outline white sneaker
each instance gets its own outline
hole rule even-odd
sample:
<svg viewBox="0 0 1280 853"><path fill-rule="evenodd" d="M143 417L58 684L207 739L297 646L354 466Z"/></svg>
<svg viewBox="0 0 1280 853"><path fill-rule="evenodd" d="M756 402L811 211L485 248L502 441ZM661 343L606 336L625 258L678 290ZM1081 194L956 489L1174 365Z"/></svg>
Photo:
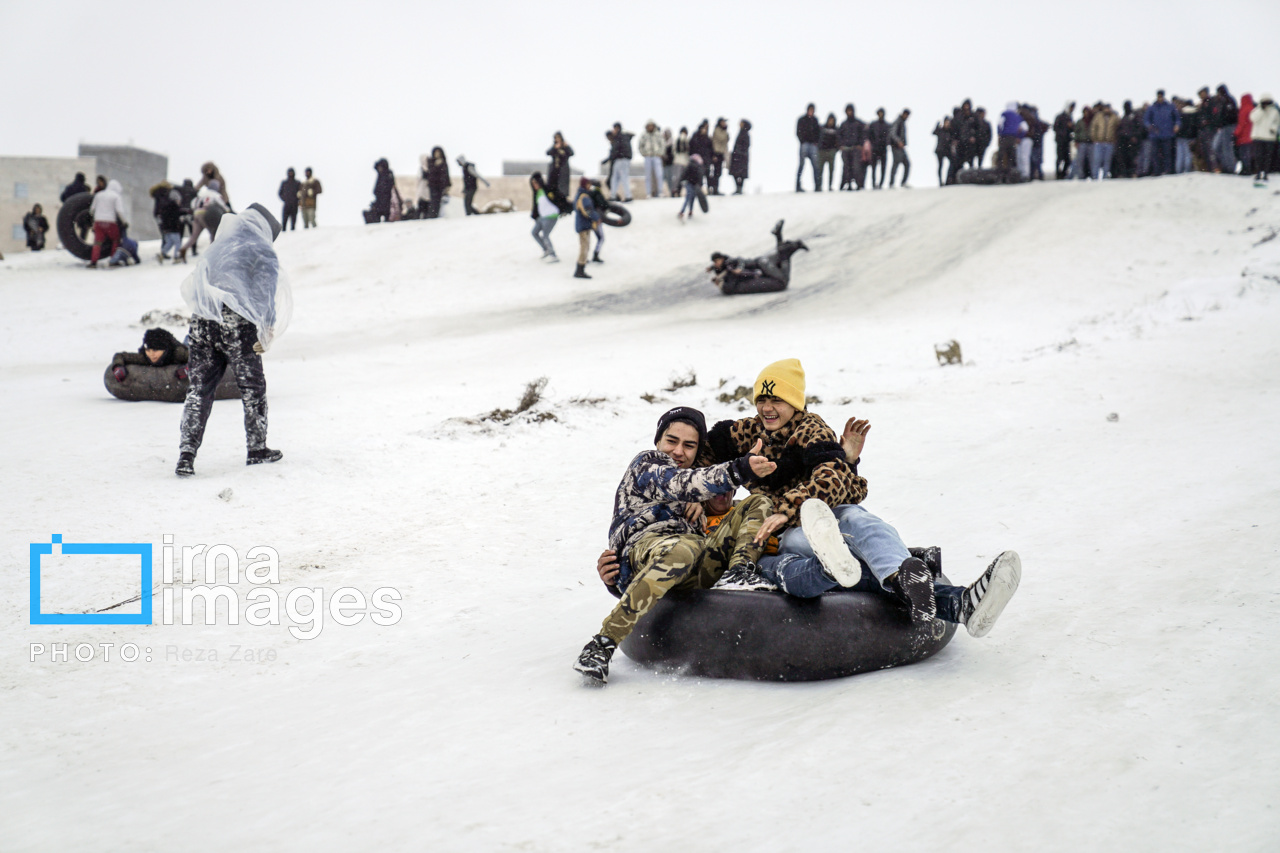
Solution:
<svg viewBox="0 0 1280 853"><path fill-rule="evenodd" d="M1007 551L998 555L981 577L966 589L963 594L961 616L968 633L975 638L986 636L1017 589L1020 581L1021 565L1019 555L1013 551Z"/></svg>
<svg viewBox="0 0 1280 853"><path fill-rule="evenodd" d="M811 548L826 571L837 583L846 588L856 585L862 577L861 565L851 552L845 542L833 513L826 503L817 499L808 499L802 505L800 511L801 525Z"/></svg>

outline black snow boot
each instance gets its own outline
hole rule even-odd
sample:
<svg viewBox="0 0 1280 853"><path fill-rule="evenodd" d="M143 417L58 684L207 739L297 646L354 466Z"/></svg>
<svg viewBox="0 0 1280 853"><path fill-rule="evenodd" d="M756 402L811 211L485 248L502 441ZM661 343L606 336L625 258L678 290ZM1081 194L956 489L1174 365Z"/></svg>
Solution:
<svg viewBox="0 0 1280 853"><path fill-rule="evenodd" d="M175 471L176 476L187 477L194 475L194 468L193 466L195 454L188 452L179 453L180 455Z"/></svg>
<svg viewBox="0 0 1280 853"><path fill-rule="evenodd" d="M780 219L776 224L770 233L775 237L777 243L782 243L782 233L785 220Z"/></svg>
<svg viewBox="0 0 1280 853"><path fill-rule="evenodd" d="M585 683L592 686L601 686L607 682L609 665L612 656L617 647L616 643L607 636L600 634L593 637L591 641L586 645L574 665L574 669L582 674Z"/></svg>
<svg viewBox="0 0 1280 853"><path fill-rule="evenodd" d="M591 262L596 263L603 263L603 260L599 256L598 251L592 255Z"/></svg>
<svg viewBox="0 0 1280 853"><path fill-rule="evenodd" d="M911 557L904 561L890 581L900 597L908 606L912 623L920 623L932 621L936 615L936 607L933 575L925 563L917 558Z"/></svg>
<svg viewBox="0 0 1280 853"><path fill-rule="evenodd" d="M590 279L592 277L585 272L585 264L577 264L574 276L576 278Z"/></svg>
<svg viewBox="0 0 1280 853"><path fill-rule="evenodd" d="M247 457L246 465L251 465L267 463L273 463L279 461L283 455L281 451L267 448L259 450L249 451Z"/></svg>

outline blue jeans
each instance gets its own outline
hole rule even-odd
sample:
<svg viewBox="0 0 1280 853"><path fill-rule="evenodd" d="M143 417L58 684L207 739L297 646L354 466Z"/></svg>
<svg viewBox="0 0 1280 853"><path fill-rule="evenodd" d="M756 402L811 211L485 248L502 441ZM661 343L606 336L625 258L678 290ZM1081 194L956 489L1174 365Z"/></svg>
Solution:
<svg viewBox="0 0 1280 853"><path fill-rule="evenodd" d="M862 566L862 579L851 590L867 592L887 592L883 581L896 572L910 554L894 527L857 505L842 505L834 509L842 534L852 553ZM840 586L823 571L800 527L787 530L780 541L779 555L760 558L758 564L762 574L788 594L804 598L815 597ZM963 587L937 584L934 591L938 617L947 621L959 622Z"/></svg>
<svg viewBox="0 0 1280 853"><path fill-rule="evenodd" d="M684 195L680 214L682 215L687 212L691 215L693 214L699 187L692 182L686 181L684 184Z"/></svg>
<svg viewBox="0 0 1280 853"><path fill-rule="evenodd" d="M1175 148L1175 174L1183 174L1191 171L1192 165L1192 158L1190 146L1190 139L1180 137L1176 139Z"/></svg>
<svg viewBox="0 0 1280 853"><path fill-rule="evenodd" d="M652 198L659 197L663 181L663 166L661 157L653 156L644 158L646 194Z"/></svg>
<svg viewBox="0 0 1280 853"><path fill-rule="evenodd" d="M612 179L610 183L610 190L615 198L624 198L631 201L630 174L630 160L616 159L613 163Z"/></svg>
<svg viewBox="0 0 1280 853"><path fill-rule="evenodd" d="M1076 156L1072 163L1069 178L1072 179L1083 179L1089 177L1089 162L1091 147L1091 143L1077 143Z"/></svg>
<svg viewBox="0 0 1280 853"><path fill-rule="evenodd" d="M558 220L558 216L550 216L546 217L539 217L535 222L532 232L534 238L547 254L554 256L555 252L549 236L551 232Z"/></svg>
<svg viewBox="0 0 1280 853"><path fill-rule="evenodd" d="M1223 173L1234 173L1237 161L1235 155L1234 132L1235 126L1219 128L1216 132L1212 143L1213 158Z"/></svg>
<svg viewBox="0 0 1280 853"><path fill-rule="evenodd" d="M801 143L799 153L799 165L796 178L796 189L801 190L801 178L806 160L810 163L813 176L815 183L815 187L819 186L820 178L819 179L818 147L816 143Z"/></svg>
<svg viewBox="0 0 1280 853"><path fill-rule="evenodd" d="M1094 142L1092 146L1093 180L1100 180L1105 177L1110 177L1112 159L1114 152L1114 143Z"/></svg>
<svg viewBox="0 0 1280 853"><path fill-rule="evenodd" d="M182 243L182 232L169 232L164 234L163 233L161 253L164 257L170 257L172 253L178 252Z"/></svg>

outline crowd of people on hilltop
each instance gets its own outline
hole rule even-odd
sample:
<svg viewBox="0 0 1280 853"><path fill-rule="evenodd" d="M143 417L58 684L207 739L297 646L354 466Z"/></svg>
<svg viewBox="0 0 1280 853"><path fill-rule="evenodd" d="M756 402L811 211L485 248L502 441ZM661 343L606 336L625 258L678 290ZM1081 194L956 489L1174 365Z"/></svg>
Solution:
<svg viewBox="0 0 1280 853"><path fill-rule="evenodd" d="M630 168L633 155L637 153L643 158L645 191L649 198L662 197L664 188L668 197L686 197L689 184L709 195L721 195L721 184L727 163L729 176L735 183L734 195L741 195L749 174L751 121L739 119L736 136L731 136L728 119L719 117L713 127L709 119L703 118L691 135L686 125L676 131L670 126L661 129L658 123L650 118L634 147L632 141L637 134L625 130L619 121L604 133L609 146L608 155L601 163L611 198L625 203L631 201Z"/></svg>
<svg viewBox="0 0 1280 853"><path fill-rule="evenodd" d="M877 109L875 120L868 123L857 117L854 103L845 104L844 119L838 121L835 113L829 113L823 122L819 123L815 104L810 103L797 121L796 136L799 143L799 162L794 191L803 193L802 180L806 163L810 165L814 191L821 193L824 175L828 191L834 190L837 155L841 162L839 191L856 191L865 189L868 183L867 172L871 172L870 184L874 190L883 188L887 171L890 188L894 186L899 167L903 170L901 186L906 188L910 171L906 124L911 112L905 108L891 121L887 120L884 107ZM893 167L887 168L891 157Z"/></svg>

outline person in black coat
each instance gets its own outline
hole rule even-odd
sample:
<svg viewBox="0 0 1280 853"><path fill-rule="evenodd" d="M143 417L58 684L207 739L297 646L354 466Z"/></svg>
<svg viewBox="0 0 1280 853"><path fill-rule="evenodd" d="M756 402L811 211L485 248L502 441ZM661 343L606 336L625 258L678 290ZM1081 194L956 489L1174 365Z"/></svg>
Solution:
<svg viewBox="0 0 1280 853"><path fill-rule="evenodd" d="M810 163L816 188L819 182L818 144L820 139L820 126L815 114L816 106L811 102L806 109L806 113L797 120L796 136L800 144L799 164L796 179L796 192L803 192L801 185L801 178L806 160Z"/></svg>
<svg viewBox="0 0 1280 853"><path fill-rule="evenodd" d="M443 197L452 184L446 157L442 148L437 145L432 151L425 174L429 194L429 198L424 218L438 218Z"/></svg>
<svg viewBox="0 0 1280 853"><path fill-rule="evenodd" d="M975 111L974 118L976 129L977 147L974 160L977 168L983 168L983 163L985 152L991 144L993 136L993 132L990 122L986 119L986 108L980 107Z"/></svg>
<svg viewBox="0 0 1280 853"><path fill-rule="evenodd" d="M301 189L301 182L296 179L296 174L294 168L288 168L286 179L281 183L278 193L279 197L283 203L283 208L281 221L283 230L296 230L296 225L299 201L299 193Z"/></svg>
<svg viewBox="0 0 1280 853"><path fill-rule="evenodd" d="M732 149L729 172L736 185L735 194L742 194L744 181L749 177L749 155L751 123L744 118L740 122L739 131Z"/></svg>
<svg viewBox="0 0 1280 853"><path fill-rule="evenodd" d="M882 188L885 177L889 130L889 126L885 119L885 110L881 108L876 111L877 119L867 128L871 145L872 156L871 165L873 190ZM876 166L880 168L877 176Z"/></svg>
<svg viewBox="0 0 1280 853"><path fill-rule="evenodd" d="M952 117L946 115L942 121L936 125L932 132L937 138L937 142L935 146L935 153L938 164L938 178L939 186L945 185L946 181L944 177L945 165L948 159L953 156Z"/></svg>
<svg viewBox="0 0 1280 853"><path fill-rule="evenodd" d="M714 152L714 148L709 133L709 120L704 118L689 141L689 152L691 156L695 154L701 156L703 167L703 175L696 184L700 186L707 174L706 170L711 162Z"/></svg>
<svg viewBox="0 0 1280 853"><path fill-rule="evenodd" d="M76 173L73 182L65 187L60 197L60 201L64 203L73 196L85 192L89 192L84 173Z"/></svg>
<svg viewBox="0 0 1280 853"><path fill-rule="evenodd" d="M371 218L367 218L367 222L371 223L385 221L390 221L392 200L395 194L395 181L387 160L383 157L374 164L377 176L373 190L374 200L370 210Z"/></svg>
<svg viewBox="0 0 1280 853"><path fill-rule="evenodd" d="M856 117L855 105L848 103L845 109L846 119L839 125L838 136L842 161L842 169L840 189L853 191L854 185L860 190L864 188L865 178L865 166L861 154L862 147L867 138L866 124Z"/></svg>
<svg viewBox="0 0 1280 853"><path fill-rule="evenodd" d="M569 160L574 154L573 148L566 143L561 133L557 131L553 137L553 145L545 152L551 158L546 182L547 186L558 190L560 196L567 199L570 194L570 188L571 172L569 164Z"/></svg>
<svg viewBox="0 0 1280 853"><path fill-rule="evenodd" d="M45 235L49 229L48 219L43 215L41 204L35 204L30 212L24 216L22 224L26 234L26 244L31 251L41 251L45 246Z"/></svg>

